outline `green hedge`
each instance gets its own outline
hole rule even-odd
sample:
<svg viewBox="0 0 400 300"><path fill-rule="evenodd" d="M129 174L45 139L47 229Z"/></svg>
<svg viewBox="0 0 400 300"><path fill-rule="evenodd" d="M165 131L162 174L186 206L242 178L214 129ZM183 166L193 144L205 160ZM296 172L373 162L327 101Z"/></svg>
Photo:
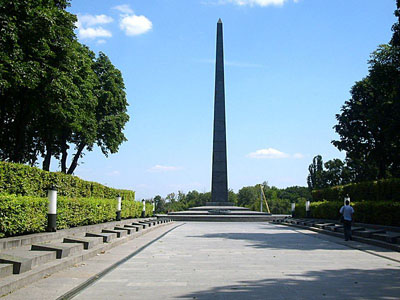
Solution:
<svg viewBox="0 0 400 300"><path fill-rule="evenodd" d="M390 179L386 179L377 181L356 183L341 186L337 186L329 188L318 190L312 191L312 196L314 201L342 201L346 195L349 195L352 201L391 201L400 202L400 178L394 178Z"/></svg>
<svg viewBox="0 0 400 300"><path fill-rule="evenodd" d="M0 195L0 237L18 235L30 233L43 232L47 225L47 208L48 202L47 198L32 197L28 196ZM57 203L57 229L61 229L73 227L101 223L115 220L116 214L116 199L92 198L73 198L59 197ZM123 200L121 214L122 218L140 217L142 209L142 203L134 201ZM146 204L146 216L152 215L152 204Z"/></svg>
<svg viewBox="0 0 400 300"><path fill-rule="evenodd" d="M392 226L400 226L400 202L378 201L364 201L360 202L352 202L351 204L354 208L355 212L354 216L355 222L373 224ZM311 202L310 207L310 214L311 218L335 220L339 220L340 215L339 211L344 201L324 201L322 202ZM305 204L296 205L295 212L295 216L299 218L305 218Z"/></svg>
<svg viewBox="0 0 400 300"><path fill-rule="evenodd" d="M52 185L57 186L59 196L82 198L90 197L97 198L104 198L113 199L118 193L126 200L134 201L135 195L134 191L113 189L95 182L85 181L77 177L58 172L52 172L44 171L35 167L14 163L0 162L0 194L11 194L24 196L41 197L46 197L48 187Z"/></svg>

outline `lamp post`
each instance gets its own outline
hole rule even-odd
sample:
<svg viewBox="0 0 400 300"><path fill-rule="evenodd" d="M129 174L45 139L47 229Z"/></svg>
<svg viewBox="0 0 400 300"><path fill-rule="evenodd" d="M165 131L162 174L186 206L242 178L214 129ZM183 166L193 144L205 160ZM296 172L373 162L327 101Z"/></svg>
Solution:
<svg viewBox="0 0 400 300"><path fill-rule="evenodd" d="M291 213L293 218L295 214L295 208L296 204L295 203L291 203Z"/></svg>
<svg viewBox="0 0 400 300"><path fill-rule="evenodd" d="M146 200L142 199L142 212L141 217L144 218L145 218L146 213L145 208L145 201Z"/></svg>
<svg viewBox="0 0 400 300"><path fill-rule="evenodd" d="M310 201L306 201L306 217L309 218L310 216Z"/></svg>
<svg viewBox="0 0 400 300"><path fill-rule="evenodd" d="M57 209L57 191L56 187L52 186L48 189L48 202L49 200L48 207L48 215L47 213L48 222L47 231L50 232L55 232L56 230Z"/></svg>
<svg viewBox="0 0 400 300"><path fill-rule="evenodd" d="M153 206L153 217L155 214L155 201L153 198L152 202Z"/></svg>
<svg viewBox="0 0 400 300"><path fill-rule="evenodd" d="M121 216L122 198L119 194L116 197L117 203L116 216L116 220L119 221L121 220Z"/></svg>

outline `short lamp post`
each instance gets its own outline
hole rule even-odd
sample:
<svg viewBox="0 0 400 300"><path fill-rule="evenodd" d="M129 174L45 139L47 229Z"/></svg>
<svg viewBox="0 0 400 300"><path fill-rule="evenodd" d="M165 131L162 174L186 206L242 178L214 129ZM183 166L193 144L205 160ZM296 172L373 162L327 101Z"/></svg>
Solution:
<svg viewBox="0 0 400 300"><path fill-rule="evenodd" d="M122 197L118 194L116 197L117 203L116 216L116 220L119 221L121 220L121 213L122 201Z"/></svg>
<svg viewBox="0 0 400 300"><path fill-rule="evenodd" d="M306 201L306 217L309 218L310 216L310 201Z"/></svg>
<svg viewBox="0 0 400 300"><path fill-rule="evenodd" d="M296 204L295 203L291 203L291 214L293 218L295 214L295 210Z"/></svg>
<svg viewBox="0 0 400 300"><path fill-rule="evenodd" d="M55 232L56 230L57 210L57 189L53 186L51 186L48 190L48 202L49 200L48 207L48 212L47 216L48 220L47 231L50 232Z"/></svg>
<svg viewBox="0 0 400 300"><path fill-rule="evenodd" d="M146 213L145 206L145 201L146 200L142 199L142 212L141 217L144 218L145 218Z"/></svg>

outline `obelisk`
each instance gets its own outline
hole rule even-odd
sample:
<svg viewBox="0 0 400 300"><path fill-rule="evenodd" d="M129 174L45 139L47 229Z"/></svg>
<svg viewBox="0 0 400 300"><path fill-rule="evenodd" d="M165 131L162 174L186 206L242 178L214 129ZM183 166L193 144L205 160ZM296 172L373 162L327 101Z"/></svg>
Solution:
<svg viewBox="0 0 400 300"><path fill-rule="evenodd" d="M216 56L215 81L214 108L213 144L212 177L212 181L211 194L212 202L207 204L210 206L230 206L234 204L228 202L227 168L226 136L225 105L224 76L223 40L223 25L221 19L219 19L217 25Z"/></svg>

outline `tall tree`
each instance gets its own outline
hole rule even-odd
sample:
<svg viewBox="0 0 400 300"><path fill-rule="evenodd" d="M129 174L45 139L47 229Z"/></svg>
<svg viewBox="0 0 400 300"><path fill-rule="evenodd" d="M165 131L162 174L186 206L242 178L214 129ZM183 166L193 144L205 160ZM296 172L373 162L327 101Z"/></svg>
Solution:
<svg viewBox="0 0 400 300"><path fill-rule="evenodd" d="M313 162L309 166L309 174L307 178L307 183L310 190L322 188L326 187L325 181L323 177L324 176L323 171L323 163L322 156L318 155L313 158Z"/></svg>
<svg viewBox="0 0 400 300"><path fill-rule="evenodd" d="M400 80L399 48L388 45L382 45L372 54L370 62L370 72L369 76L356 83L351 90L351 97L342 108L341 113L337 115L338 124L334 127L341 140L332 142L338 149L346 151L346 157L354 162L359 162L368 169L364 173L371 174L369 180L384 178L392 176L399 176L400 160L399 156L400 144L400 122L398 117L400 113L400 101L398 91ZM371 173L374 168L377 172Z"/></svg>
<svg viewBox="0 0 400 300"><path fill-rule="evenodd" d="M43 148L37 134L40 129L38 117L41 109L48 106L47 98L42 98L44 88L51 80L52 71L59 69L67 58L69 49L75 37L73 30L76 17L65 10L69 4L69 0L40 0L36 1L22 0L14 1L0 1L0 22L1 26L0 47L0 94L1 98L0 113L0 159L23 163L28 162L32 164L36 161L39 151Z"/></svg>

